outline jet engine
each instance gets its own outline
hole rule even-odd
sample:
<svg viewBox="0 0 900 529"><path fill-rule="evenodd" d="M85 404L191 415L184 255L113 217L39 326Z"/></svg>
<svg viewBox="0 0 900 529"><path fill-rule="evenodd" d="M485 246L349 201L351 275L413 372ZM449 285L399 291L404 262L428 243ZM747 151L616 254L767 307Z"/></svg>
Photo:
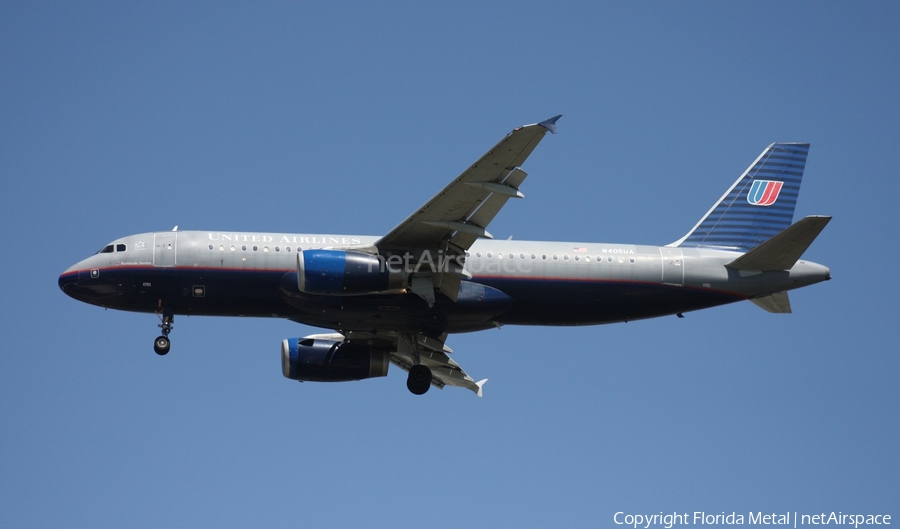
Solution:
<svg viewBox="0 0 900 529"><path fill-rule="evenodd" d="M406 287L408 274L396 266L390 266L381 256L358 252L316 249L298 252L298 287L301 292L312 294L343 295L359 295L398 290Z"/></svg>
<svg viewBox="0 0 900 529"><path fill-rule="evenodd" d="M304 338L291 338L283 340L281 353L283 375L287 378L300 381L337 382L359 380L369 378L387 376L390 358L390 351L352 343L311 337Z"/></svg>

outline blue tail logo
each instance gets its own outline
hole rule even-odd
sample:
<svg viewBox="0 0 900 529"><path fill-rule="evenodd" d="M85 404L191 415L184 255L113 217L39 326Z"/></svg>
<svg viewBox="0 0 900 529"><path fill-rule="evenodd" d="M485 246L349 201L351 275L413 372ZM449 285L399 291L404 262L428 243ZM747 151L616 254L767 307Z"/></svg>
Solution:
<svg viewBox="0 0 900 529"><path fill-rule="evenodd" d="M783 186L783 182L764 180L755 180L750 190L747 195L747 200L751 205L762 206L770 206L775 203Z"/></svg>
<svg viewBox="0 0 900 529"><path fill-rule="evenodd" d="M809 148L808 143L774 143L769 145L687 235L670 246L717 248L738 251L749 251L791 225Z"/></svg>

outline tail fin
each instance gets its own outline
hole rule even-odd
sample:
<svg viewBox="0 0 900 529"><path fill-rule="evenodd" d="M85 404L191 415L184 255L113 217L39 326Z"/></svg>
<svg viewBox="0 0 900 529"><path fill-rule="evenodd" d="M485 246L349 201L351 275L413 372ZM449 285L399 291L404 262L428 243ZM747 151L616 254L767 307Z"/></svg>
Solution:
<svg viewBox="0 0 900 529"><path fill-rule="evenodd" d="M787 228L791 225L809 148L809 143L772 143L762 153L687 235L670 245L677 247L710 247L742 251L749 251Z"/></svg>

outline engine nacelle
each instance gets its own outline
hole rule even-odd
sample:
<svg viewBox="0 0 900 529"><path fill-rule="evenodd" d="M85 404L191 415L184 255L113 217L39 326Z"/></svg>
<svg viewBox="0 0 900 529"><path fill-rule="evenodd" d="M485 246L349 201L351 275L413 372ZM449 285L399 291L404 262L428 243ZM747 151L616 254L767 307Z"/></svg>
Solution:
<svg viewBox="0 0 900 529"><path fill-rule="evenodd" d="M369 378L387 376L390 359L390 351L344 342L308 337L306 338L292 338L283 340L281 353L283 374L286 378L302 381L337 382L359 380Z"/></svg>
<svg viewBox="0 0 900 529"><path fill-rule="evenodd" d="M408 274L389 266L381 256L364 253L338 250L325 250L317 249L297 252L298 287L301 292L312 294L343 295L359 295L390 291L405 288Z"/></svg>

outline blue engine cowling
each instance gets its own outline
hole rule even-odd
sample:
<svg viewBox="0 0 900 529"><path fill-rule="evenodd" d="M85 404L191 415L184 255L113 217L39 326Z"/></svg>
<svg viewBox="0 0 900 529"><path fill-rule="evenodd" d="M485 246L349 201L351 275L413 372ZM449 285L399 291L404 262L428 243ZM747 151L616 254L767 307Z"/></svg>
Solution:
<svg viewBox="0 0 900 529"><path fill-rule="evenodd" d="M359 295L398 290L406 287L407 273L390 267L381 256L357 252L352 252L337 250L324 250L318 249L298 252L298 287L301 292L312 294L343 295Z"/></svg>
<svg viewBox="0 0 900 529"><path fill-rule="evenodd" d="M390 351L347 342L307 337L283 339L281 355L283 375L291 380L329 382L351 381L383 376L387 375L390 359Z"/></svg>

